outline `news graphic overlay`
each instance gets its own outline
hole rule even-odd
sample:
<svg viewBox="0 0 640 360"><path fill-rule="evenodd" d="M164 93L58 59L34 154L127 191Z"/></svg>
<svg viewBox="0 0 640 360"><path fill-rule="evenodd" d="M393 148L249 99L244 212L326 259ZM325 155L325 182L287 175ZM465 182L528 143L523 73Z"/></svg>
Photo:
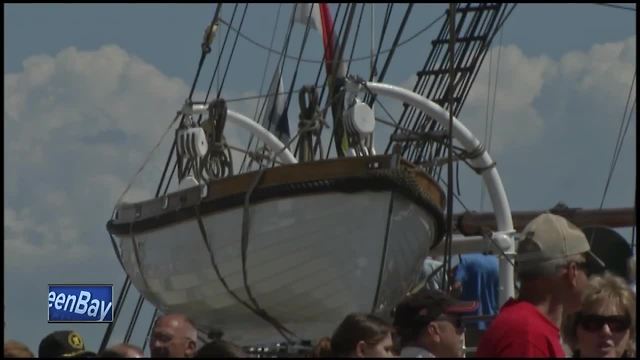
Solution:
<svg viewBox="0 0 640 360"><path fill-rule="evenodd" d="M48 284L48 322L51 323L61 322L66 323L72 322L76 323L93 322L107 323L113 321L113 284L74 285L66 284Z"/></svg>

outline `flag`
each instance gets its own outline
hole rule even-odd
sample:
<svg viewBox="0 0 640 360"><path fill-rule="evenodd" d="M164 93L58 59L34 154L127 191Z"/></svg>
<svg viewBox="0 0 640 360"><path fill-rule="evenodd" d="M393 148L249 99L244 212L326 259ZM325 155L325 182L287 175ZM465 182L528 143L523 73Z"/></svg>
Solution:
<svg viewBox="0 0 640 360"><path fill-rule="evenodd" d="M286 101L286 94L284 94L284 89L282 77L279 69L276 69L275 73L270 85L265 108L265 112L263 115L262 125L266 125L267 130L269 131L277 137L284 143L288 142L290 138L289 122L287 114L284 110Z"/></svg>
<svg viewBox="0 0 640 360"><path fill-rule="evenodd" d="M325 63L327 74L331 74L335 53L339 50L337 46L338 40L333 27L334 25L330 10L327 3L298 3L296 9L294 20L302 25L306 26L309 20L309 26L322 34ZM340 59L336 59L339 65L337 70L336 77L346 77L346 70L344 64Z"/></svg>

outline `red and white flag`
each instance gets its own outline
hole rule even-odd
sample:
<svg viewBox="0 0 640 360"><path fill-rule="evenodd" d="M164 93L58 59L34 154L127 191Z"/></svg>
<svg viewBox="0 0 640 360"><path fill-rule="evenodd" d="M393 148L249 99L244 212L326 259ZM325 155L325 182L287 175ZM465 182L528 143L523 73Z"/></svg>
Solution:
<svg viewBox="0 0 640 360"><path fill-rule="evenodd" d="M298 3L296 9L294 20L299 23L306 26L309 20L309 27L312 27L322 34L325 61L327 74L331 74L335 57L335 53L339 50L338 40L335 33L334 24L329 7L327 3ZM339 65L335 75L339 78L346 76L346 70L344 64L340 59L336 59Z"/></svg>

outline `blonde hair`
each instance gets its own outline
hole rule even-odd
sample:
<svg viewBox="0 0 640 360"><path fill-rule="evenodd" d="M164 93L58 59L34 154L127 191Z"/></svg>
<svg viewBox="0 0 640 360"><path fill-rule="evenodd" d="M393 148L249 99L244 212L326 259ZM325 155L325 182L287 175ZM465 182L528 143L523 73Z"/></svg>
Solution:
<svg viewBox="0 0 640 360"><path fill-rule="evenodd" d="M30 351L28 347L22 343L14 340L8 340L4 345L4 358L33 358L34 354Z"/></svg>
<svg viewBox="0 0 640 360"><path fill-rule="evenodd" d="M628 357L635 356L636 312L636 302L635 295L629 287L625 280L606 271L604 275L593 276L589 281L589 284L583 295L581 303L581 309L593 309L598 307L605 303L611 303L625 312L631 317L631 325L628 343L625 349ZM572 349L576 349L577 345L576 333L577 329L576 314L566 314L562 323L562 336L565 341Z"/></svg>

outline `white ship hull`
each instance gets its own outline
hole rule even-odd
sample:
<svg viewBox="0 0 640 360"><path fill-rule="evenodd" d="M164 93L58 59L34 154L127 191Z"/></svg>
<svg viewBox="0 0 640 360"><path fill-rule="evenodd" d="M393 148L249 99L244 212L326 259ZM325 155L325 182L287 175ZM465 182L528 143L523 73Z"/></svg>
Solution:
<svg viewBox="0 0 640 360"><path fill-rule="evenodd" d="M330 193L270 201L251 206L251 223L246 265L248 282L253 295L262 308L303 339L313 339L330 334L347 313L357 311L372 312L384 261L377 311L388 314L390 305L386 300L397 300L410 286L406 279L412 279L433 242L434 226L430 215L401 195L395 194L391 205L392 192L363 192L354 194ZM141 267L137 262L131 237L119 236L123 263L135 286L151 301L166 311L186 312L203 329L215 327L223 330L230 340L246 344L280 337L273 327L234 299L223 286L216 274L196 218L176 225L135 235ZM232 291L249 303L242 276L241 249L242 207L203 216L203 223L221 275Z"/></svg>
<svg viewBox="0 0 640 360"><path fill-rule="evenodd" d="M369 160L327 162L319 165L295 165L307 178L283 183L292 188L277 194L273 191L283 180L280 176L293 177L285 167L268 170L255 203L251 203L246 264L247 285L259 306L302 340L316 340L322 336L329 336L346 314L353 312L373 312L389 318L391 309L410 288L423 259L442 233L441 194L426 184L427 176L407 172L421 188L428 188L433 194L433 201L401 191L404 185L381 184L379 176L370 179L342 173L347 169L351 173L370 174L369 163L383 164L386 158ZM243 280L242 259L243 198L248 190L245 185L256 175L245 175L234 179L226 179L212 184L210 194L201 197L198 187L169 195L169 200L156 199L137 204L123 205L108 226L115 239L122 264L137 289L162 312L179 312L187 314L202 331L223 330L226 339L244 345L284 340L272 325L231 296L230 291L252 306ZM208 251L195 208L200 215L212 254ZM236 196L234 206L229 197Z"/></svg>

